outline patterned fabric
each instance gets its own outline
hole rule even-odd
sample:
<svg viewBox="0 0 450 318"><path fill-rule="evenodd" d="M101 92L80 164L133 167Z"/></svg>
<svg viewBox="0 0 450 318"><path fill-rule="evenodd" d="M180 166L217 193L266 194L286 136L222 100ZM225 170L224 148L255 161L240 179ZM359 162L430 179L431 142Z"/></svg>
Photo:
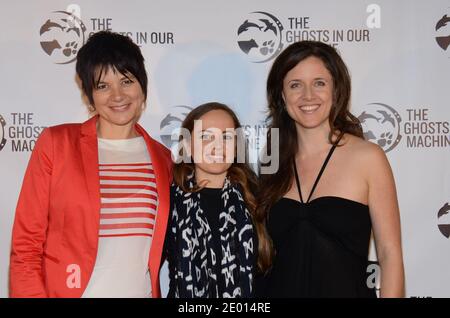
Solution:
<svg viewBox="0 0 450 318"><path fill-rule="evenodd" d="M219 298L250 297L252 293L254 262L254 233L251 218L244 201L240 189L226 178L221 196L222 200L222 209L219 216L221 255L215 254L211 230L204 212L200 206L200 192L185 192L178 186L172 184L171 191L173 206L171 224L168 233L169 272L171 280L169 296L173 297L188 298L200 297L207 298ZM218 278L220 274L225 282L224 290L219 290ZM193 175L189 185L193 186ZM221 272L217 272L217 265Z"/></svg>

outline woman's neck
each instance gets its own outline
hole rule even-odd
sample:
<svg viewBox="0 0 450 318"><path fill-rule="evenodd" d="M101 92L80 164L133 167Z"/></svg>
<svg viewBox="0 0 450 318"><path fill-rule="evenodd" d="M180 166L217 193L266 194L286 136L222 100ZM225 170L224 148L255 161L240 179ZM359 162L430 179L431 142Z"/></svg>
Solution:
<svg viewBox="0 0 450 318"><path fill-rule="evenodd" d="M128 139L138 137L139 135L135 129L134 123L129 125L120 126L111 124L107 122L101 121L99 120L97 124L97 137L105 139Z"/></svg>
<svg viewBox="0 0 450 318"><path fill-rule="evenodd" d="M196 167L195 170L195 177L197 185L201 187L210 188L222 188L224 184L226 176L227 176L227 172L225 172L221 174L211 174L207 173L200 169Z"/></svg>
<svg viewBox="0 0 450 318"><path fill-rule="evenodd" d="M329 137L330 129L329 127L317 128L310 128L312 129L297 126L298 153L300 157L305 157L314 156L324 151L328 150L330 146Z"/></svg>

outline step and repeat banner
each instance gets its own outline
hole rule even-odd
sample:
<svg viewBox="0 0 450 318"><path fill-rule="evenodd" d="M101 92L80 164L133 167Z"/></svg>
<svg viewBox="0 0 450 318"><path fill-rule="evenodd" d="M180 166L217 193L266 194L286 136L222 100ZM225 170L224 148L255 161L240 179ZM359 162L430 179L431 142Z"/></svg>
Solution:
<svg viewBox="0 0 450 318"><path fill-rule="evenodd" d="M212 0L96 1L32 1L16 0L0 2L0 166L0 297L8 297L8 270L11 232L16 204L27 163L37 138L45 127L68 122L84 122L89 116L75 76L75 55L92 33L102 30L110 30L126 34L141 47L149 76L149 91L148 106L140 122L153 137L170 147L172 133L191 109L204 102L217 101L230 105L237 113L247 130L252 152L251 161L256 164L258 151L264 144L266 99L265 94L265 81L274 58L291 43L302 40L318 40L336 46L350 69L353 84L352 111L362 122L366 139L378 144L385 150L395 175L400 207L407 297L450 297L450 24L450 0L423 1L419 0L347 0L343 1L267 0L223 1ZM373 244L369 259L374 262L368 267L368 284L378 285L379 269ZM167 292L168 278L165 266L162 275L163 296Z"/></svg>

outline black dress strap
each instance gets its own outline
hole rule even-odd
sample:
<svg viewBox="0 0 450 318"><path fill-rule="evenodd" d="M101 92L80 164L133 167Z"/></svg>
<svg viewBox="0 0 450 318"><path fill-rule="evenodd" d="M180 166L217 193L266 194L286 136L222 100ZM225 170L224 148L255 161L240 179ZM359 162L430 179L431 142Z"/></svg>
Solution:
<svg viewBox="0 0 450 318"><path fill-rule="evenodd" d="M332 146L328 153L328 154L324 162L314 183L310 193L306 202L307 203L309 202L320 179L332 155L336 147L341 139L343 135L344 134L341 134L336 141ZM300 197L302 203L304 203L303 200L301 192L300 182L297 170L296 164L294 158L294 168L297 186Z"/></svg>
<svg viewBox="0 0 450 318"><path fill-rule="evenodd" d="M295 174L296 182L297 187L300 198L301 203L305 203L303 201L301 190L299 178L296 165L295 160L295 156L294 159L294 163L293 161L294 166L294 170Z"/></svg>

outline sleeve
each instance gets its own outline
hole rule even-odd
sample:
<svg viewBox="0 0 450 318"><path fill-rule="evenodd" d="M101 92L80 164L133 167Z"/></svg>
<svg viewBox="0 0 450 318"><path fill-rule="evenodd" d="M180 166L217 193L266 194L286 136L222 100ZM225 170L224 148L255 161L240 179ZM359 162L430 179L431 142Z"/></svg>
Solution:
<svg viewBox="0 0 450 318"><path fill-rule="evenodd" d="M47 297L47 293L42 272L43 250L46 239L46 235L48 224L50 186L52 173L53 147L50 129L46 127L41 134L35 146L30 158L25 174L15 213L15 217L12 234L12 240L10 260L10 297Z"/></svg>
<svg viewBox="0 0 450 318"><path fill-rule="evenodd" d="M169 279L169 290L167 298L175 298L176 292L176 279L175 275L176 267L175 269L176 257L176 238L171 229L173 224L172 215L174 207L174 188L175 187L171 186L170 191L170 207L169 214L168 225L166 233L164 248L164 252L166 259L168 263Z"/></svg>
<svg viewBox="0 0 450 318"><path fill-rule="evenodd" d="M169 149L165 148L166 152L166 158L167 162L168 174L169 184L171 184L173 180L173 169L174 163L173 163L171 151Z"/></svg>

